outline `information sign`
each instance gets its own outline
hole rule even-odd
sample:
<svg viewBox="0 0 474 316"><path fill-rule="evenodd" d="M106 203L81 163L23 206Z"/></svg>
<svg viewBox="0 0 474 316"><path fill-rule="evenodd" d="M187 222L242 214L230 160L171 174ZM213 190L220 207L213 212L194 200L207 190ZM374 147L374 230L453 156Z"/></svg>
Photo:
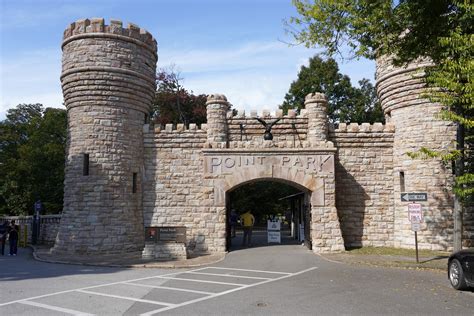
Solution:
<svg viewBox="0 0 474 316"><path fill-rule="evenodd" d="M279 221L269 221L271 220L267 221L267 230L272 231L279 231L281 228L281 222Z"/></svg>
<svg viewBox="0 0 474 316"><path fill-rule="evenodd" d="M268 238L268 243L281 243L281 235L280 231L269 231L267 232Z"/></svg>
<svg viewBox="0 0 474 316"><path fill-rule="evenodd" d="M401 193L401 200L402 202L419 201L427 201L427 193Z"/></svg>
<svg viewBox="0 0 474 316"><path fill-rule="evenodd" d="M149 227L145 228L145 241L152 242L156 242L157 240L157 228L155 227Z"/></svg>
<svg viewBox="0 0 474 316"><path fill-rule="evenodd" d="M416 223L412 222L411 226L411 230L415 232L420 231L421 229L421 225L420 223Z"/></svg>
<svg viewBox="0 0 474 316"><path fill-rule="evenodd" d="M145 241L152 242L173 242L186 243L186 227L145 227Z"/></svg>
<svg viewBox="0 0 474 316"><path fill-rule="evenodd" d="M411 203L413 204L408 204L408 217L411 223L420 223L423 221L423 217L422 208L421 204L415 203Z"/></svg>

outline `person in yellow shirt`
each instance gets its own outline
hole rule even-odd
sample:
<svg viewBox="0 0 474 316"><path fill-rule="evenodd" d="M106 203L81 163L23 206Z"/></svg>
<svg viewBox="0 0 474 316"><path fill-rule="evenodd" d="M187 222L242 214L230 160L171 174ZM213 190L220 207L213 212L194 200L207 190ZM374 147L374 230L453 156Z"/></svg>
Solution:
<svg viewBox="0 0 474 316"><path fill-rule="evenodd" d="M251 244L252 230L255 223L255 219L253 215L252 215L250 211L248 211L241 215L241 224L243 228L243 237L242 246L246 246L251 247Z"/></svg>

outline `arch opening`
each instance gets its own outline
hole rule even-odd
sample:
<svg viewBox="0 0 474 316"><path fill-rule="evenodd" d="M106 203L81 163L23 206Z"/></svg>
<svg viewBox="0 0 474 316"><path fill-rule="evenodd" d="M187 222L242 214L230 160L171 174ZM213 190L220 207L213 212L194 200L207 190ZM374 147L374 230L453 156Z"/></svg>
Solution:
<svg viewBox="0 0 474 316"><path fill-rule="evenodd" d="M259 178L240 183L226 191L226 251L234 251L249 247L263 247L277 245L304 244L311 250L311 236L310 232L311 214L311 191L299 184L286 180L275 178ZM244 239L244 220L242 215L248 211L253 215L255 222L251 232L250 243Z"/></svg>

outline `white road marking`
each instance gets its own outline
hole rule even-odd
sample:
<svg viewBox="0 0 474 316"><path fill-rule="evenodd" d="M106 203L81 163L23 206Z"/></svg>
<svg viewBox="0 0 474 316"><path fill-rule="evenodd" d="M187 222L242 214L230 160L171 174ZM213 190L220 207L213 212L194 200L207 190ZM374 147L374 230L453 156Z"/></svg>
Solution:
<svg viewBox="0 0 474 316"><path fill-rule="evenodd" d="M144 314L142 315L151 315L176 308L228 294L240 290L295 276L318 268L316 267L311 268L294 273L232 268L210 267L206 267L192 270L175 272L161 275L140 278L97 285L62 291L21 299L0 304L0 307L16 303L24 304L38 307L62 312L75 315L92 315L90 314L81 312L65 308L34 302L33 300L51 296L75 292L80 292L94 295L110 297L158 305L166 306ZM177 304L120 296L101 293L87 290L118 284L131 284L144 287L168 289L174 291L180 291L208 295L203 297ZM162 286L157 286L138 284L132 283L139 281L152 279L159 278L170 280L197 282L204 283L228 285L235 286L235 288L221 292L216 293L184 289ZM242 284L202 280L181 278L176 277L176 275L196 272L198 274L248 278L255 279L263 279L263 281L250 284ZM202 272L198 272L206 269L216 269L240 271L280 274L282 276L275 278L265 278L240 276L225 274L215 274Z"/></svg>
<svg viewBox="0 0 474 316"><path fill-rule="evenodd" d="M216 267L206 267L204 268L203 268L192 270L193 272L196 271L201 271L207 269L212 269L231 270L239 271L254 272L261 273L278 274L289 275L293 273L285 272L278 272L272 271L258 270L242 269L234 268Z"/></svg>
<svg viewBox="0 0 474 316"><path fill-rule="evenodd" d="M238 286L240 287L245 286L245 284L221 282L216 281L212 281L195 279L179 278L175 277L159 276L158 276L154 278L161 278L170 280L174 280L187 281L205 283L217 284L226 285Z"/></svg>
<svg viewBox="0 0 474 316"><path fill-rule="evenodd" d="M219 276L226 277L243 278L250 279L265 280L269 280L273 278L270 278L257 277L245 276L228 274L217 274L213 273L195 272L186 272L182 274L195 274L200 275Z"/></svg>
<svg viewBox="0 0 474 316"><path fill-rule="evenodd" d="M289 274L273 279L267 280L252 284L248 285L244 285L238 288L232 289L205 297L192 300L178 304L172 307L168 307L159 309L142 314L140 316L149 316L166 311L187 305L203 301L224 295L244 289L264 284L288 278L308 272L317 269L317 267L313 267L298 272Z"/></svg>
<svg viewBox="0 0 474 316"><path fill-rule="evenodd" d="M199 294L208 295L215 294L215 292L210 292L194 290L177 288L170 287L164 286L158 286L142 284L137 283L127 282L127 284L144 287L150 288L163 289L175 291L187 292Z"/></svg>
<svg viewBox="0 0 474 316"><path fill-rule="evenodd" d="M127 300L151 304L160 305L171 307L175 306L176 304L162 302L143 299L134 298L130 297L122 296L115 295L98 292L83 290L76 290L76 292L84 293L89 294L114 298Z"/></svg>
<svg viewBox="0 0 474 316"><path fill-rule="evenodd" d="M115 282L97 285L74 289L62 291L36 296L17 300L12 301L3 303L0 303L0 307L12 304L41 298L73 292L79 290L86 290L95 288L102 287L119 284L123 284L128 282L132 282L156 278L158 276L152 276L150 277L146 277L129 280ZM161 275L159 276L168 276L185 273L186 272L190 272L188 271L178 271L180 272L175 272L167 274ZM194 271L195 270L190 270L190 271Z"/></svg>
<svg viewBox="0 0 474 316"><path fill-rule="evenodd" d="M70 309L54 306L40 303L31 301L21 301L20 304L29 305L46 309L65 313L80 316L91 316L95 314L92 314L86 313Z"/></svg>

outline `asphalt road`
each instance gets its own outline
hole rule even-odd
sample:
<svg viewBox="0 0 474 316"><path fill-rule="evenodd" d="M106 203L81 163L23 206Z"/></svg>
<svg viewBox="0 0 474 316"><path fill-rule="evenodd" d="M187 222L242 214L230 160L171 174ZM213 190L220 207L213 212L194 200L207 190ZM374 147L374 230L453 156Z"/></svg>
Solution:
<svg viewBox="0 0 474 316"><path fill-rule="evenodd" d="M128 269L43 263L34 260L29 250L21 249L18 257L0 257L0 315L84 315L88 314L107 315L152 315L158 313L166 315L339 315L474 315L474 292L459 292L451 288L445 274L437 272L355 266L330 262L299 245L275 245L273 246L238 249L228 254L225 260L210 266L186 269Z"/></svg>

